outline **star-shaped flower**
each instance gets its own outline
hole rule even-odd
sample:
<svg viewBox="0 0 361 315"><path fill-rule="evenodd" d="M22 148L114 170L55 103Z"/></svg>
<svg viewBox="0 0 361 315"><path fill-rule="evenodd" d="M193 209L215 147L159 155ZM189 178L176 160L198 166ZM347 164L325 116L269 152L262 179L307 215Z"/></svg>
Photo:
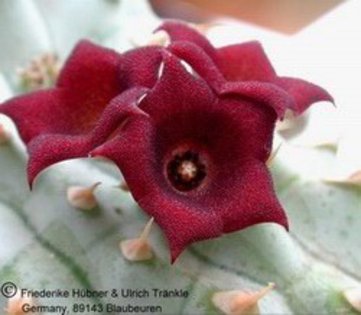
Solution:
<svg viewBox="0 0 361 315"><path fill-rule="evenodd" d="M180 22L166 22L160 27L170 35L171 42L168 47L144 47L121 54L86 42L80 43L68 59L55 88L18 97L7 102L0 107L0 111L13 118L28 148L30 156L28 175L31 183L39 172L48 166L62 160L90 155L107 157L116 163L123 174L132 194L141 207L154 218L164 231L170 245L172 261L176 259L186 246L196 241L215 237L262 222L275 222L288 228L287 218L274 192L271 178L266 163L271 151L275 123L289 108L299 115L315 101L333 100L326 91L315 85L298 79L278 77L259 44L252 42L215 49L199 32ZM192 71L188 72L182 64L182 60L191 65Z"/></svg>

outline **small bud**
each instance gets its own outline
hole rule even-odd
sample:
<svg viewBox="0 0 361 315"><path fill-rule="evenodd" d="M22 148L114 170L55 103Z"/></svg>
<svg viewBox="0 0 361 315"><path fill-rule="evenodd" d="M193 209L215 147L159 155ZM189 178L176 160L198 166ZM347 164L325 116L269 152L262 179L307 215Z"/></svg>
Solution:
<svg viewBox="0 0 361 315"><path fill-rule="evenodd" d="M226 315L259 315L260 313L258 306L258 301L263 297L271 290L275 287L275 283L269 283L268 286L256 292L246 292L237 290L231 291L223 291L215 293L212 298L212 301L215 306Z"/></svg>
<svg viewBox="0 0 361 315"><path fill-rule="evenodd" d="M148 239L152 224L155 219L151 218L146 225L139 238L132 239L120 242L120 248L123 255L127 260L132 261L142 261L151 259L153 256L153 251L147 239Z"/></svg>
<svg viewBox="0 0 361 315"><path fill-rule="evenodd" d="M19 293L13 297L8 299L8 303L6 308L5 309L6 314L9 315L24 315L28 312L23 311L23 306L26 304L31 306L35 306L35 304L31 298L27 297L21 297Z"/></svg>
<svg viewBox="0 0 361 315"><path fill-rule="evenodd" d="M282 143L280 143L277 147L270 155L266 162L266 164L269 168L271 166L278 153L282 146Z"/></svg>
<svg viewBox="0 0 361 315"><path fill-rule="evenodd" d="M1 123L0 124L0 145L6 144L9 140L10 139L10 135L9 133Z"/></svg>
<svg viewBox="0 0 361 315"><path fill-rule="evenodd" d="M98 182L89 187L77 186L72 186L68 188L67 193L67 198L69 203L74 207L81 210L91 210L97 206L97 201L94 192L98 185L100 185L100 182Z"/></svg>
<svg viewBox="0 0 361 315"><path fill-rule="evenodd" d="M31 60L25 68L21 68L17 70L18 75L20 78L21 83L25 89L29 91L36 90L53 86L59 74L61 68L61 64L58 58L55 54L51 53L45 53Z"/></svg>
<svg viewBox="0 0 361 315"><path fill-rule="evenodd" d="M354 288L346 289L343 293L344 296L351 306L357 311L361 312L361 289L360 287L358 288Z"/></svg>

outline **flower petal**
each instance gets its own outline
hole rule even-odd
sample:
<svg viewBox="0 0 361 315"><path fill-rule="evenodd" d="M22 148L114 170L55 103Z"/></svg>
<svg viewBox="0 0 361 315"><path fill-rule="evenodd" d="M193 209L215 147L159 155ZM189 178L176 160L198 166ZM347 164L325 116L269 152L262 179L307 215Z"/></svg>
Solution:
<svg viewBox="0 0 361 315"><path fill-rule="evenodd" d="M214 89L218 91L222 85L226 82L222 74L221 74L211 58L198 46L192 43L184 41L177 41L168 46L168 50L174 54L188 63L197 73L201 77Z"/></svg>
<svg viewBox="0 0 361 315"><path fill-rule="evenodd" d="M256 41L249 42L222 47L217 50L218 63L221 71L227 80L232 81L271 81L277 76L273 68L260 43Z"/></svg>
<svg viewBox="0 0 361 315"><path fill-rule="evenodd" d="M282 225L288 230L288 221L286 215L275 194L270 173L264 163L254 159L243 164L239 171L234 173L225 179L219 189L214 191L213 196L215 205L219 205L222 200L227 199L227 207L219 207L219 210L222 214L222 220L224 224L224 232L228 233L242 229L255 224L270 222L276 223Z"/></svg>
<svg viewBox="0 0 361 315"><path fill-rule="evenodd" d="M235 157L235 152L239 152L240 160L254 158L265 163L270 155L272 150L273 134L277 117L271 108L265 108L256 103L238 97L228 96L221 99L217 106L223 109L217 113L225 119L223 128L219 127L218 133L226 133L228 138L232 135L234 139L234 143L224 150L232 150ZM220 136L225 145L226 141L230 142L230 139ZM222 156L222 152L218 152L218 155ZM227 115L232 116L231 120ZM236 164L232 167L237 168Z"/></svg>
<svg viewBox="0 0 361 315"><path fill-rule="evenodd" d="M112 100L97 123L96 127L90 133L81 135L45 134L39 136L33 139L28 145L28 149L30 157L28 165L28 179L30 187L38 174L47 167L58 162L69 159L82 157L86 157L90 151L104 142L116 131L119 131L126 119L133 116L142 115L146 115L137 107L137 101L147 90L143 88L134 88L128 90Z"/></svg>
<svg viewBox="0 0 361 315"><path fill-rule="evenodd" d="M204 52L208 54L210 58L217 62L217 52L215 48L211 44L208 39L195 29L191 27L184 23L177 21L165 21L156 31L162 30L168 33L172 42L179 41L185 41L193 43L205 51Z"/></svg>
<svg viewBox="0 0 361 315"><path fill-rule="evenodd" d="M222 216L227 217L230 201L236 198L233 194L245 184L241 177L233 174L245 174L249 160L255 160L263 164L270 152L276 115L271 108L264 108L244 100L230 97L218 102L207 94L196 93L192 96L192 91L181 98L171 93L174 84L181 90L191 82L201 84L183 69L176 57L166 54L163 76L152 91L142 101L139 106L151 116L130 118L118 136L91 152L91 156L104 156L114 161L120 169L135 199L145 212L153 216L165 233L169 242L173 261L187 245L193 242L218 236L225 232ZM185 142L204 149L204 156L210 156L207 168L207 178L201 187L188 193L182 193L172 186L164 170L167 165L165 160L170 149ZM235 220L249 225L273 219L271 214L265 213L265 217L260 218L256 216ZM227 198L221 198L221 191L227 191ZM143 173L138 174L140 165ZM247 198L247 194L242 194L243 198ZM247 203L247 199L241 202ZM168 91L169 95L164 95Z"/></svg>
<svg viewBox="0 0 361 315"><path fill-rule="evenodd" d="M154 46L149 47L143 47L129 51L123 54L121 59L120 70L122 80L122 84L127 87L142 86L150 88L154 86L158 78L158 72L160 65L162 61L162 53L161 55L162 48Z"/></svg>
<svg viewBox="0 0 361 315"><path fill-rule="evenodd" d="M0 106L0 112L5 114L12 118L18 127L23 140L26 144L33 138L44 133L59 133L71 135L89 132L95 124L97 119L111 99L120 94L123 89L120 80L119 69L120 55L112 51L93 44L87 41L82 41L76 47L66 63L59 78L56 88L32 93L14 98Z"/></svg>
<svg viewBox="0 0 361 315"><path fill-rule="evenodd" d="M204 105L206 111L207 105L215 100L215 96L205 81L187 72L180 62L179 58L166 51L162 51L164 68L159 81L140 105L141 108L146 112L157 117L160 115L168 115L168 113L163 110L163 107L174 106L175 111L180 102L188 103L190 107L195 103L199 102Z"/></svg>
<svg viewBox="0 0 361 315"><path fill-rule="evenodd" d="M156 130L152 125L151 120L144 118L135 118L130 121L124 129L121 135L91 152L91 156L101 156L106 157L112 160L119 166L134 197L144 211L150 214L161 227L167 237L171 250L171 259L173 263L186 246L193 242L221 235L222 231L222 223L216 212L205 209L200 204L197 208L188 200L186 196L181 196L171 189L169 185L161 175L162 171L155 150L155 145L152 140ZM142 174L139 174L139 165L142 165Z"/></svg>
<svg viewBox="0 0 361 315"><path fill-rule="evenodd" d="M125 87L121 85L120 72L120 64L121 56L114 51L94 44L88 41L84 40L77 44L64 66L57 83L57 87L68 89L72 95L72 103L76 100L79 105L77 107L74 103L65 105L64 114L66 119L75 117L73 124L79 124L79 117L87 118L82 120L88 126L94 123L110 100L122 92Z"/></svg>
<svg viewBox="0 0 361 315"><path fill-rule="evenodd" d="M295 110L295 105L294 98L290 95L283 89L274 84L270 83L254 81L250 81L246 82L230 82L223 85L220 92L221 95L234 94L244 97L258 103L262 105L266 105L274 109L278 117L282 119L287 109Z"/></svg>
<svg viewBox="0 0 361 315"><path fill-rule="evenodd" d="M91 148L87 136L76 136L56 134L43 134L33 139L28 146L29 160L27 166L27 172L29 187L32 188L34 180L41 171L50 166L58 162L69 159L81 157L86 157Z"/></svg>
<svg viewBox="0 0 361 315"><path fill-rule="evenodd" d="M34 92L16 97L9 100L0 106L0 112L10 117L16 125L22 139L26 144L34 138L42 133L55 132L64 132L69 131L76 132L72 123L71 122L71 117L67 118L62 111L64 107L64 103L68 103L71 97L64 89L52 89L50 90L46 90Z"/></svg>
<svg viewBox="0 0 361 315"><path fill-rule="evenodd" d="M314 84L300 79L285 77L278 77L275 82L275 83L289 93L293 97L295 102L295 106L294 110L297 115L301 114L311 105L316 102L322 101L326 101L334 103L334 99L327 91L320 87Z"/></svg>

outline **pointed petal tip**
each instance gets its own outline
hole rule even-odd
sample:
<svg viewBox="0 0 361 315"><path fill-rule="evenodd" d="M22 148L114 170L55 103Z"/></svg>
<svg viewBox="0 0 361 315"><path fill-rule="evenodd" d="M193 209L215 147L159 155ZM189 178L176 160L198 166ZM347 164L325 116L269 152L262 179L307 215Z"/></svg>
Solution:
<svg viewBox="0 0 361 315"><path fill-rule="evenodd" d="M246 82L230 82L223 85L219 95L236 94L247 97L258 103L264 104L270 107L274 110L276 114L279 119L283 119L284 116L287 109L295 110L296 108L295 102L293 98L289 93L275 84L266 82L252 81Z"/></svg>
<svg viewBox="0 0 361 315"><path fill-rule="evenodd" d="M184 251L185 247L186 246L181 246L177 244L172 244L169 240L170 246L170 261L172 265L177 261L181 253Z"/></svg>
<svg viewBox="0 0 361 315"><path fill-rule="evenodd" d="M34 188L34 184L36 179L37 179L38 173L33 173L32 170L31 171L28 165L27 178L28 186L31 192Z"/></svg>
<svg viewBox="0 0 361 315"><path fill-rule="evenodd" d="M265 223L272 223L278 225L282 227L288 232L289 232L289 221L287 216L286 213L282 207L275 210L275 212L265 221L262 222Z"/></svg>
<svg viewBox="0 0 361 315"><path fill-rule="evenodd" d="M300 79L293 78L289 77L278 77L275 83L280 87L284 89L289 95L293 97L296 105L293 111L294 111L295 115L300 115L309 108L313 104L321 101L330 102L335 106L335 101L331 94L323 88L317 85L307 81Z"/></svg>
<svg viewBox="0 0 361 315"><path fill-rule="evenodd" d="M34 190L34 188L38 180L38 179L41 175L49 166L44 167L39 170L35 169L34 165L33 165L30 160L28 163L27 170L27 180L30 191Z"/></svg>
<svg viewBox="0 0 361 315"><path fill-rule="evenodd" d="M312 105L319 102L327 102L331 103L334 108L337 108L335 100L333 96L326 90L314 84L312 92L310 89L310 98L309 102L305 107L297 108L296 107L295 114L297 115L301 115L305 111Z"/></svg>
<svg viewBox="0 0 361 315"><path fill-rule="evenodd" d="M280 225L284 228L285 228L286 231L289 232L289 222L287 217L283 209L283 215L276 221L274 222L279 225Z"/></svg>
<svg viewBox="0 0 361 315"><path fill-rule="evenodd" d="M160 25L154 32L162 31L166 32L170 39L170 43L177 41L185 41L190 42L196 45L200 48L206 53L215 61L218 59L216 50L211 44L205 36L196 28L186 23L175 20L167 20Z"/></svg>
<svg viewBox="0 0 361 315"><path fill-rule="evenodd" d="M287 230L285 231L289 232L289 225L288 221L284 224L281 225Z"/></svg>
<svg viewBox="0 0 361 315"><path fill-rule="evenodd" d="M170 260L172 266L176 261L180 254L180 252L171 250L170 255Z"/></svg>
<svg viewBox="0 0 361 315"><path fill-rule="evenodd" d="M31 192L33 189L33 181L35 180L31 179L28 179L28 187Z"/></svg>

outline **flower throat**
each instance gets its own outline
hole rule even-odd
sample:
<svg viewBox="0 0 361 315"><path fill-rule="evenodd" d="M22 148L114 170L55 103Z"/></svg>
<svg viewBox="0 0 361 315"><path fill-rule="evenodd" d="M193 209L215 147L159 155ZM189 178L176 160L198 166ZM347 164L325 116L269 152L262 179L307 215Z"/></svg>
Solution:
<svg viewBox="0 0 361 315"><path fill-rule="evenodd" d="M206 168L199 158L199 154L188 149L186 152L180 153L175 154L167 166L167 174L168 178L171 183L177 190L182 191L189 191L194 189L198 187L202 182L206 176Z"/></svg>

